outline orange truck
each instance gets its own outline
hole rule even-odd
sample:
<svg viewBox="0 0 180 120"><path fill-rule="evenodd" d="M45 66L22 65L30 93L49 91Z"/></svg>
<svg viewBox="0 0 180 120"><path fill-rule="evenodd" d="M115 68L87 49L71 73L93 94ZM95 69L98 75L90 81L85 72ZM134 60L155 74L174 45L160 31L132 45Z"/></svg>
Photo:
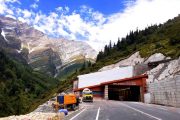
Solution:
<svg viewBox="0 0 180 120"><path fill-rule="evenodd" d="M55 104L54 102L54 107L56 110L61 108L65 109L63 108L67 108L70 109L75 110L75 109L79 104L79 98L74 94L67 94L63 95L58 95Z"/></svg>

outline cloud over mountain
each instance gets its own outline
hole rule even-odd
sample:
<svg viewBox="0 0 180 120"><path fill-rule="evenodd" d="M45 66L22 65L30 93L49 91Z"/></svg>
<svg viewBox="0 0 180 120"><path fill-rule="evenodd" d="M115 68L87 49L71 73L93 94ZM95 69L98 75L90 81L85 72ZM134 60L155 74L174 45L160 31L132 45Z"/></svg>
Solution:
<svg viewBox="0 0 180 120"><path fill-rule="evenodd" d="M47 34L52 37L64 37L68 39L71 39L85 41L91 45L91 46L97 50L101 50L105 44L109 43L110 40L114 42L118 41L118 37L124 37L130 30L143 29L148 26L152 24L157 24L162 23L180 14L180 0L129 0L124 2L125 8L121 11L110 15L106 15L96 10L85 5L81 6L75 10L72 11L68 6L64 7L60 6L48 13L44 13L40 10L32 10L38 7L39 0L33 1L37 6L33 7L33 3L31 9L23 9L17 6L13 8L13 4L22 4L17 0L0 0L1 7L0 8L0 14L7 15L14 17L19 20L27 23L33 26L37 29Z"/></svg>

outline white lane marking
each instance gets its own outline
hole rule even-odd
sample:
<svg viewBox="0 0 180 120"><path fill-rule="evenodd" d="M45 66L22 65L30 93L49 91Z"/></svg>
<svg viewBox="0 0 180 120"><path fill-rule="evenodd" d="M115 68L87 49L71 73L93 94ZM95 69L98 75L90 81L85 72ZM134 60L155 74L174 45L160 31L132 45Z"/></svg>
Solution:
<svg viewBox="0 0 180 120"><path fill-rule="evenodd" d="M165 110L168 111L166 110L168 109L164 108L159 107L159 109Z"/></svg>
<svg viewBox="0 0 180 120"><path fill-rule="evenodd" d="M153 108L161 109L162 110L166 110L167 112L167 109L162 107L163 106L159 106L152 104L148 104L138 103L134 102L137 104L143 106L147 106Z"/></svg>
<svg viewBox="0 0 180 120"><path fill-rule="evenodd" d="M68 113L68 115L66 115L66 117L69 116L75 112L80 111L85 108L83 107L81 108L76 110L71 113Z"/></svg>
<svg viewBox="0 0 180 120"><path fill-rule="evenodd" d="M83 109L83 110L70 119L71 120L72 120L78 116L87 109Z"/></svg>
<svg viewBox="0 0 180 120"><path fill-rule="evenodd" d="M99 116L100 107L99 107L97 112L96 119L97 120L98 120Z"/></svg>
<svg viewBox="0 0 180 120"><path fill-rule="evenodd" d="M157 120L162 120L162 119L151 115L142 111L132 107L123 103L120 103L127 107L141 113L142 114L146 115Z"/></svg>

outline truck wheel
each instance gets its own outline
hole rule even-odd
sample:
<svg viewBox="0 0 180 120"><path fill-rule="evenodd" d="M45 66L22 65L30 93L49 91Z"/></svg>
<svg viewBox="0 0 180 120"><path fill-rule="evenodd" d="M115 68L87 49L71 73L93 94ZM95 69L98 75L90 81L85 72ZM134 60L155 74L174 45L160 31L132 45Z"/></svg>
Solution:
<svg viewBox="0 0 180 120"><path fill-rule="evenodd" d="M72 104L71 108L72 106L72 110L75 110L76 106L76 104Z"/></svg>

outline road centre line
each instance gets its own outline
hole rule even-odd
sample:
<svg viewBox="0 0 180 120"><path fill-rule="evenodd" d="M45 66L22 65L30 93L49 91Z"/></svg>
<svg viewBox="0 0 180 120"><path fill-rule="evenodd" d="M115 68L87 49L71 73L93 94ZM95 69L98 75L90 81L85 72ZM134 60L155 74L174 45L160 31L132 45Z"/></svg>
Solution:
<svg viewBox="0 0 180 120"><path fill-rule="evenodd" d="M70 119L71 120L72 120L78 116L87 109L83 109L83 110Z"/></svg>
<svg viewBox="0 0 180 120"><path fill-rule="evenodd" d="M149 114L137 109L130 106L126 104L122 103L120 103L127 107L141 113L142 114L146 115L157 120L162 120L162 119Z"/></svg>
<svg viewBox="0 0 180 120"><path fill-rule="evenodd" d="M99 116L100 107L99 107L97 112L96 119L97 120L98 120Z"/></svg>

